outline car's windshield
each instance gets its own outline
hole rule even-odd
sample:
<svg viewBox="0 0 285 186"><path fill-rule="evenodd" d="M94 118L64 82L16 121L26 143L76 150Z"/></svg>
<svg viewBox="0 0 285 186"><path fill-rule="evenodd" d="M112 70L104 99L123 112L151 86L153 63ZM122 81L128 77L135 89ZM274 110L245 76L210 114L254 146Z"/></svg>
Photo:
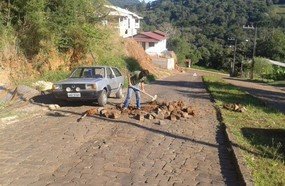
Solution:
<svg viewBox="0 0 285 186"><path fill-rule="evenodd" d="M105 77L105 71L104 67L86 67L84 68L78 68L73 71L70 77L71 78L101 78Z"/></svg>

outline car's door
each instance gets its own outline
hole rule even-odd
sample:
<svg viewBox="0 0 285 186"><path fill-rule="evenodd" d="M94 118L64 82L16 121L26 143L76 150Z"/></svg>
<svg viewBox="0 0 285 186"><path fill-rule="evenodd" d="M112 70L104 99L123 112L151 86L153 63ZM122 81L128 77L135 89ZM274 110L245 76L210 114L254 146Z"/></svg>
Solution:
<svg viewBox="0 0 285 186"><path fill-rule="evenodd" d="M112 67L112 69L116 77L116 82L118 86L119 88L119 86L124 84L124 78L121 73L117 68Z"/></svg>
<svg viewBox="0 0 285 186"><path fill-rule="evenodd" d="M108 83L110 91L114 92L114 91L118 89L118 85L116 77L113 73L113 72L110 67L107 67L106 72L107 70L107 75Z"/></svg>

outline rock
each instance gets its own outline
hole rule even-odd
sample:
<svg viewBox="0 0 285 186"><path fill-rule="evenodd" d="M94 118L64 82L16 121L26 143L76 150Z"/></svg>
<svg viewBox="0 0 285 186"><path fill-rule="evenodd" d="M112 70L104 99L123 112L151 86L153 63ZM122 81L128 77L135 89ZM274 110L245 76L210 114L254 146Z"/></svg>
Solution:
<svg viewBox="0 0 285 186"><path fill-rule="evenodd" d="M163 112L159 112L161 113L157 114L156 119L160 119L161 120L165 119L165 116Z"/></svg>
<svg viewBox="0 0 285 186"><path fill-rule="evenodd" d="M177 117L175 115L171 114L169 117L170 120L173 121L177 121Z"/></svg>
<svg viewBox="0 0 285 186"><path fill-rule="evenodd" d="M186 111L189 115L194 115L194 112L192 108L190 107L188 107Z"/></svg>
<svg viewBox="0 0 285 186"><path fill-rule="evenodd" d="M168 111L172 112L175 108L174 107L171 103L168 107Z"/></svg>
<svg viewBox="0 0 285 186"><path fill-rule="evenodd" d="M117 119L121 117L121 112L115 110L110 113L110 118L113 119Z"/></svg>
<svg viewBox="0 0 285 186"><path fill-rule="evenodd" d="M157 109L154 109L155 114L158 114L163 111L159 108L155 108Z"/></svg>
<svg viewBox="0 0 285 186"><path fill-rule="evenodd" d="M167 119L168 119L171 114L171 112L167 111L166 111L164 115L164 118Z"/></svg>
<svg viewBox="0 0 285 186"><path fill-rule="evenodd" d="M107 111L108 112L106 109L102 109L100 112L101 117L102 116L106 115Z"/></svg>
<svg viewBox="0 0 285 186"><path fill-rule="evenodd" d="M138 114L135 116L135 120L136 119L140 121L144 121L144 115L142 114Z"/></svg>
<svg viewBox="0 0 285 186"><path fill-rule="evenodd" d="M155 118L151 115L153 114L149 114L145 115L146 120L147 119L152 120Z"/></svg>
<svg viewBox="0 0 285 186"><path fill-rule="evenodd" d="M60 108L60 106L56 104L52 104L48 105L49 110L50 110L53 111L51 110L56 110Z"/></svg>
<svg viewBox="0 0 285 186"><path fill-rule="evenodd" d="M158 125L165 125L166 124L164 120L160 120L154 124Z"/></svg>
<svg viewBox="0 0 285 186"><path fill-rule="evenodd" d="M188 113L184 112L183 111L181 117L184 118L188 118L189 117Z"/></svg>

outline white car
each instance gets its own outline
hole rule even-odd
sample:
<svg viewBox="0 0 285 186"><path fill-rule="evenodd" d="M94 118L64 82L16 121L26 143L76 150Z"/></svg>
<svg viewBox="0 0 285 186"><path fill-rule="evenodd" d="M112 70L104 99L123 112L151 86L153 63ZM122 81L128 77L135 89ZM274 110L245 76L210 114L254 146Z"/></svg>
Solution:
<svg viewBox="0 0 285 186"><path fill-rule="evenodd" d="M99 105L103 106L107 103L107 99L111 93L115 93L117 98L122 98L123 96L122 90L124 83L124 78L122 74L118 69L114 67L104 66L95 66L93 67L81 67L77 68L73 71L68 79L58 82L53 85L53 93L55 98L63 100L97 100Z"/></svg>

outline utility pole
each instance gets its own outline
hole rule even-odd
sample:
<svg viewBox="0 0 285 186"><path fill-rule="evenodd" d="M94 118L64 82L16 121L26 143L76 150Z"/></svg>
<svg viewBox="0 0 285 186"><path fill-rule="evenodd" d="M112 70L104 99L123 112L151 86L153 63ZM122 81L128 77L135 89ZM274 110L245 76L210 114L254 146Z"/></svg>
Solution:
<svg viewBox="0 0 285 186"><path fill-rule="evenodd" d="M237 39L235 38L228 38L229 41L235 41L234 46L234 57L232 62L231 63L230 68L231 66L230 76L233 77L235 72L235 65L236 57L237 43Z"/></svg>
<svg viewBox="0 0 285 186"><path fill-rule="evenodd" d="M252 59L251 68L250 79L253 79L253 74L255 63L254 57L255 57L256 52L257 36L257 26L253 27L255 26L243 26L243 29L249 29L254 30L254 43L253 50Z"/></svg>

